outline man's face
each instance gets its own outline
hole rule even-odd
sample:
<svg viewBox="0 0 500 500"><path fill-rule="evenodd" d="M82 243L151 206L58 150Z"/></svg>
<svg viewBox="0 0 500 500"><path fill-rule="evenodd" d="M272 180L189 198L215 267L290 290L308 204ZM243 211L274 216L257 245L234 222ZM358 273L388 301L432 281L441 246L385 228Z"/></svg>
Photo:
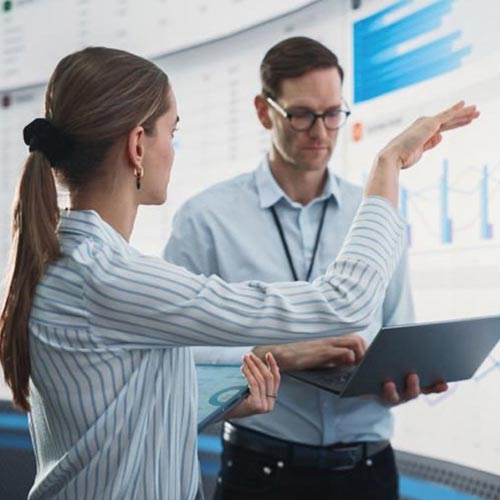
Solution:
<svg viewBox="0 0 500 500"><path fill-rule="evenodd" d="M304 171L324 170L334 150L337 140L338 130L327 130L322 120L317 118L312 128L306 131L297 131L292 128L289 121L270 107L269 114L272 124L272 136L273 150L272 155L278 155L288 164L294 168ZM309 110L320 114L330 110L342 108L342 92L340 75L336 68L312 70L299 78L287 79L282 82L281 95L275 99L283 108L293 114L293 111Z"/></svg>

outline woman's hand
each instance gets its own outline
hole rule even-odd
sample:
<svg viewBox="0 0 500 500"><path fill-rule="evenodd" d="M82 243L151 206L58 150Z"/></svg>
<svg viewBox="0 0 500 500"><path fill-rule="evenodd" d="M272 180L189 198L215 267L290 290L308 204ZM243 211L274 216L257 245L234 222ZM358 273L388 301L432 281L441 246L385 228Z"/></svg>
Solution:
<svg viewBox="0 0 500 500"><path fill-rule="evenodd" d="M422 117L418 119L409 127L400 134L390 141L388 145L382 150L379 156L387 156L393 160L400 169L409 168L417 162L425 151L433 148L442 141L442 132L467 125L479 116L479 112L474 105L466 106L463 100L451 107L431 117Z"/></svg>
<svg viewBox="0 0 500 500"><path fill-rule="evenodd" d="M247 380L249 387L249 394L247 398L240 403L233 409L225 415L226 419L240 418L256 414L268 413L272 411L274 407L280 382L280 375L278 366L274 358L271 353L267 353L265 357L267 365L252 353L243 356L243 364L241 369Z"/></svg>
<svg viewBox="0 0 500 500"><path fill-rule="evenodd" d="M365 196L381 196L387 198L396 208L398 204L399 182L399 170L408 168L417 162L421 157L423 152L433 148L441 142L442 132L464 126L470 123L480 115L475 105L467 106L461 101L448 109L431 117L423 117L418 119L409 127L389 142L377 156L365 188Z"/></svg>

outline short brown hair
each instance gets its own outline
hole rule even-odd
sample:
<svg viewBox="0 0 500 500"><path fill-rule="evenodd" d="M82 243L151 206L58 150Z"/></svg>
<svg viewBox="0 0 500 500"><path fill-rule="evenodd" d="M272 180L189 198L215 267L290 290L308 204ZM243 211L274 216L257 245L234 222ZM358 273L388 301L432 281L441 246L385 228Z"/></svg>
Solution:
<svg viewBox="0 0 500 500"><path fill-rule="evenodd" d="M343 70L339 64L337 56L329 49L319 42L307 37L291 37L280 42L275 45L265 54L260 67L260 74L262 86L262 92L266 95L276 98L280 96L282 80L299 77L315 69L330 68L337 68L342 82L344 74Z"/></svg>

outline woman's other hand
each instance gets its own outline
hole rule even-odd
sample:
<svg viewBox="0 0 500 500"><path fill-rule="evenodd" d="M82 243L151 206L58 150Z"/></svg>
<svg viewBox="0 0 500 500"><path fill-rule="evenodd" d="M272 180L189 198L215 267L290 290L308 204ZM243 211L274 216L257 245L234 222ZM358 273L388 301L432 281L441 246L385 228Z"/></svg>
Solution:
<svg viewBox="0 0 500 500"><path fill-rule="evenodd" d="M271 353L267 353L265 357L267 364L265 363L252 353L243 356L243 364L241 369L247 380L249 387L249 394L247 398L240 403L233 409L225 415L225 419L229 419L240 418L252 415L271 412L274 408L280 381L280 374L278 366L274 358Z"/></svg>

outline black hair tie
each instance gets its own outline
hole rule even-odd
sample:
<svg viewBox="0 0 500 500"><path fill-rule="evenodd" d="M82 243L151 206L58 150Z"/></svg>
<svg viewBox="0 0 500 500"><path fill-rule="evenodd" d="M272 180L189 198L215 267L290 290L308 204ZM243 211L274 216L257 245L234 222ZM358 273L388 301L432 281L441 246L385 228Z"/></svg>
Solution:
<svg viewBox="0 0 500 500"><path fill-rule="evenodd" d="M29 146L29 152L37 151L42 152L49 162L53 167L58 165L62 161L66 160L69 156L73 147L73 141L65 133L61 131L45 118L37 118L27 125L23 130L23 137L25 144Z"/></svg>

